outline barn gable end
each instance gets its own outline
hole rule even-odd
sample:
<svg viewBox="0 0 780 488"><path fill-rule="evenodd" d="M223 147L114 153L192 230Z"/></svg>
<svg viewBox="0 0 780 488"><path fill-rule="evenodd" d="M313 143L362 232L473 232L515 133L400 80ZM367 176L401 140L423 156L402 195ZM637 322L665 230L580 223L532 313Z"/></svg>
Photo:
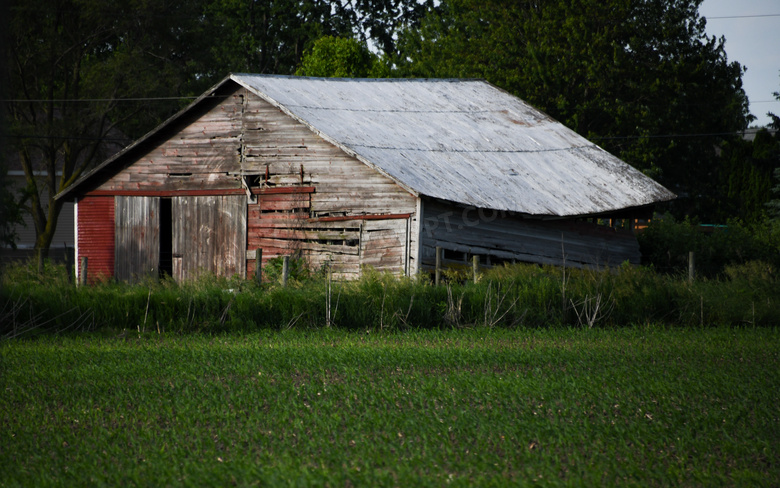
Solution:
<svg viewBox="0 0 780 488"><path fill-rule="evenodd" d="M146 275L168 274L179 280L193 278L204 270L222 276L253 276L257 249L263 249L263 263L280 256L294 254L307 260L312 269L328 265L339 277L358 277L364 264L395 273L408 273L417 266L410 248L417 246L416 227L416 198L398 184L331 144L302 124L243 87L231 83L218 91L219 95L201 102L140 144L115 163L115 172L104 172L103 178L94 177L85 198L110 202L117 211L111 242L94 243L102 255L111 255L115 261L100 271L130 282ZM79 223L86 230L90 216L86 213ZM90 277L99 270L90 265Z"/></svg>

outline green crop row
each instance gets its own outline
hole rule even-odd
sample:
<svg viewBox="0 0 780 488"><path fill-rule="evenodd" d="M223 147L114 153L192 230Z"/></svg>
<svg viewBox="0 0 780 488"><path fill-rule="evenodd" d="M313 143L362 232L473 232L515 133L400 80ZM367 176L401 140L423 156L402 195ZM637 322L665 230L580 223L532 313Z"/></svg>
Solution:
<svg viewBox="0 0 780 488"><path fill-rule="evenodd" d="M0 342L0 485L12 486L562 486L772 486L780 477L778 462L780 365L778 329L711 328L702 330L637 326L617 329L491 329L398 331L292 330L223 335L205 334L109 337L86 334Z"/></svg>

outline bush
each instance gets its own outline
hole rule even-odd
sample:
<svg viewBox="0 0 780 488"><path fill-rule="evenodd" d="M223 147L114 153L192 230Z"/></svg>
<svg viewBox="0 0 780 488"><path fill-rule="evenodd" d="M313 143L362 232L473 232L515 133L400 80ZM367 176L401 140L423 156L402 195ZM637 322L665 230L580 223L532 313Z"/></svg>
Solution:
<svg viewBox="0 0 780 488"><path fill-rule="evenodd" d="M660 271L672 274L687 274L688 254L692 250L695 254L697 275L710 278L722 276L727 266L739 265L752 261L763 261L774 266L780 265L780 224L769 221L749 225L736 220L729 220L726 226L712 227L702 226L692 220L677 221L669 215L654 220L638 237L644 265L651 266Z"/></svg>

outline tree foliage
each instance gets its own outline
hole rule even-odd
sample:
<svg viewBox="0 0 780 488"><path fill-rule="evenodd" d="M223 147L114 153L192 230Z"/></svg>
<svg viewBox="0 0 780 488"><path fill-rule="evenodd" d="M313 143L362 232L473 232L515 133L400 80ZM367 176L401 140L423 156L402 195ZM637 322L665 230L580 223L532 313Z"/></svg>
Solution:
<svg viewBox="0 0 780 488"><path fill-rule="evenodd" d="M203 20L192 27L200 34L195 37L200 59L193 63L199 80L217 81L230 72L244 72L278 74L293 74L298 68L305 52L312 50L319 39L331 37L357 40L364 46L371 44L381 52L391 54L396 51L395 40L400 29L417 27L424 13L433 5L433 0L225 0L198 0L203 2Z"/></svg>
<svg viewBox="0 0 780 488"><path fill-rule="evenodd" d="M754 222L762 220L767 215L767 202L771 199L772 176L773 170L780 165L780 139L765 128L756 132L753 139L732 138L721 145L721 155L718 161L718 171L716 213L718 221L724 221L729 218L738 218L746 222Z"/></svg>
<svg viewBox="0 0 780 488"><path fill-rule="evenodd" d="M31 214L36 233L36 248L47 254L63 202L54 200L55 195L77 179L91 167L127 142L127 134L135 136L148 129L150 119L154 124L169 109L162 104L152 105L136 99L172 93L179 83L177 59L182 34L168 25L169 16L181 13L178 4L137 0L113 3L96 0L43 0L34 4L15 0L9 4L10 17L3 41L3 56L8 69L4 81L9 99L4 103L10 134L10 159L23 169L27 184L23 203Z"/></svg>
<svg viewBox="0 0 780 488"><path fill-rule="evenodd" d="M381 63L380 58L372 53L365 45L354 39L325 36L316 41L310 50L305 53L295 74L301 76L355 78L380 77L386 76L389 70L385 64Z"/></svg>
<svg viewBox="0 0 780 488"><path fill-rule="evenodd" d="M780 224L780 117L770 112L768 114L772 120L769 127L773 131L774 143L775 141L774 150L774 180L776 184L771 190L775 198L766 203L770 216ZM774 95L780 101L780 92L775 92Z"/></svg>
<svg viewBox="0 0 780 488"><path fill-rule="evenodd" d="M741 79L743 67L727 60L723 39L707 38L704 19L697 14L701 0L554 0L543 2L532 0L445 0L437 11L426 17L419 29L405 31L400 42L399 70L406 76L482 77L526 100L664 184L681 197L676 204L677 214L692 213L704 216L712 207L711 187L716 178L716 146L726 135L745 129L750 119Z"/></svg>

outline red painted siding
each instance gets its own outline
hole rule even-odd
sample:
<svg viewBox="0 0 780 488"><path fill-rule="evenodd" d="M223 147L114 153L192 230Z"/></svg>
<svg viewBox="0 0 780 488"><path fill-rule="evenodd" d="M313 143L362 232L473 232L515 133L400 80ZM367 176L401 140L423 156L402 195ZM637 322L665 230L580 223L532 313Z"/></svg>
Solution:
<svg viewBox="0 0 780 488"><path fill-rule="evenodd" d="M115 226L115 202L114 197L102 197L87 196L78 201L78 240L79 264L81 257L88 257L88 282L93 283L98 280L108 278L113 278L114 274Z"/></svg>

